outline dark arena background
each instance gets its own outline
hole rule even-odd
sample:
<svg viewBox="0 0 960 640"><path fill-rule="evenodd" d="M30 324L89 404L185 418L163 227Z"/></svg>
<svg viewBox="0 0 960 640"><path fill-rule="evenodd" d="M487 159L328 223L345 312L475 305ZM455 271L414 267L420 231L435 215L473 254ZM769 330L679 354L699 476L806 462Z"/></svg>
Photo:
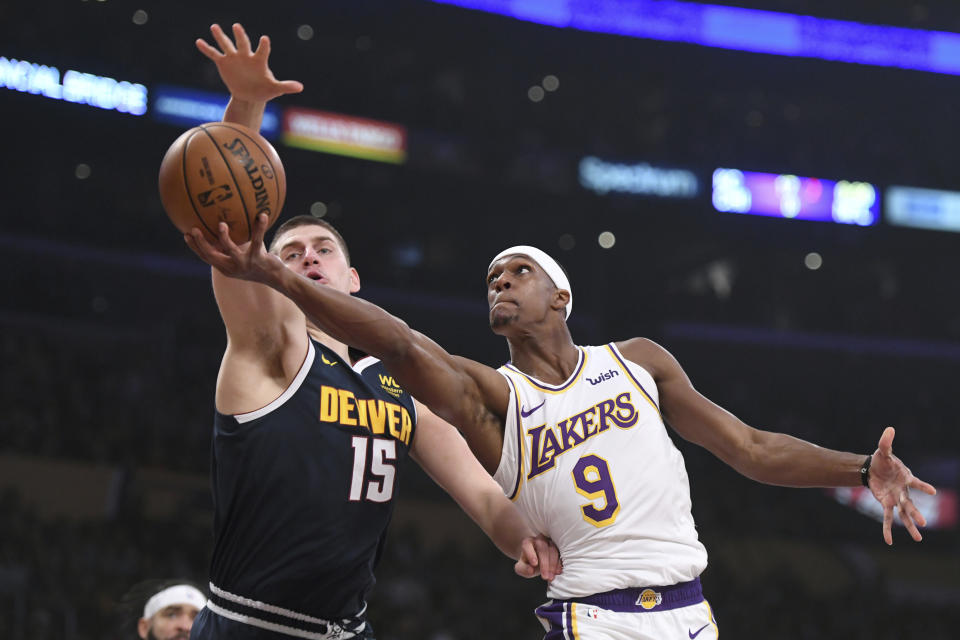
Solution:
<svg viewBox="0 0 960 640"><path fill-rule="evenodd" d="M402 317L450 350L495 366L508 359L504 343L486 328L485 269L492 255L511 244L534 244L555 255L570 272L576 303L570 324L575 341L586 345L646 335L674 352L699 390L753 426L785 432L836 449L869 454L887 424L898 428L893 450L941 493L916 498L929 523L918 545L897 525L893 548L883 544L875 499L859 490L793 490L754 484L695 446L675 438L686 459L699 533L711 555L703 585L725 638L956 638L960 627L960 546L957 499L960 470L960 182L957 169L960 5L948 0L825 3L803 0L621 1L533 0L188 2L180 0L38 0L0 3L0 112L3 121L0 478L0 637L9 640L134 638L117 604L130 586L147 578L184 576L205 584L212 520L208 477L214 387L225 338L205 267L187 248L161 209L155 180L163 152L185 128L219 118L227 98L213 65L193 47L213 23L243 22L252 36L271 35L276 77L304 81L305 92L273 102L264 128L285 163L290 191L281 218L308 212L334 222L348 240L366 297ZM543 583L514 577L511 564L415 465L409 465L369 609L380 639L541 638L532 609L545 599Z"/></svg>

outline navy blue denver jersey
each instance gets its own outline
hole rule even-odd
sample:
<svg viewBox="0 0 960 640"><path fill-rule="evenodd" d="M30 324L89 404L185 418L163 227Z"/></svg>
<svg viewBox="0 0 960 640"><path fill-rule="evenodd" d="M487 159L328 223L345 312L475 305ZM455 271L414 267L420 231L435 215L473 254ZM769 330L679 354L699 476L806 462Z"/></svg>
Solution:
<svg viewBox="0 0 960 640"><path fill-rule="evenodd" d="M234 416L216 414L212 458L215 539L211 570L212 601L222 615L243 614L280 622L291 615L329 620L356 616L364 608L393 508L400 465L413 441L416 417L412 398L399 387L377 359L365 358L353 365L311 338L306 361L288 389L272 403L256 412Z"/></svg>

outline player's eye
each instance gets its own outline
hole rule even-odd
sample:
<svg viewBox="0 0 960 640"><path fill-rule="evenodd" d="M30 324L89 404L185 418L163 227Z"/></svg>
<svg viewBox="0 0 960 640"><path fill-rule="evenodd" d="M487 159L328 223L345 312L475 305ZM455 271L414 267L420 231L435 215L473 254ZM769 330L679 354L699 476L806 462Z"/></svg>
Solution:
<svg viewBox="0 0 960 640"><path fill-rule="evenodd" d="M518 267L517 272L520 273L526 273L531 271L530 267L526 265L522 265Z"/></svg>
<svg viewBox="0 0 960 640"><path fill-rule="evenodd" d="M495 273L491 273L487 278L487 285L491 284L495 279L496 281L497 276Z"/></svg>
<svg viewBox="0 0 960 640"><path fill-rule="evenodd" d="M285 256L284 260L287 261L298 258L300 254L297 252L290 252Z"/></svg>
<svg viewBox="0 0 960 640"><path fill-rule="evenodd" d="M325 248L321 248L319 251L320 254L327 254L332 253L332 250L330 248L324 247Z"/></svg>

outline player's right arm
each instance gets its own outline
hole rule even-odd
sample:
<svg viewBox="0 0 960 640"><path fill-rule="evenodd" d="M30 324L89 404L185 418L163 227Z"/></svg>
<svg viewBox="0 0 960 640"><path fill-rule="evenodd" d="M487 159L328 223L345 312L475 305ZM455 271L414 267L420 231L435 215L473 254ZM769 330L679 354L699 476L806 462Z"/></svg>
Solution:
<svg viewBox="0 0 960 640"><path fill-rule="evenodd" d="M215 297L226 328L228 341L218 378L216 400L218 410L227 414L248 412L262 407L280 395L296 375L307 351L307 336L304 314L288 299L264 285L229 278L213 268L212 281ZM252 49L250 39L241 25L233 24L234 43L217 24L210 26L216 48L200 38L196 42L197 49L216 64L221 78L232 95L222 121L240 124L257 131L261 125L266 103L277 96L302 91L302 84L295 81L277 81L268 65L270 43L267 36L261 36L256 50Z"/></svg>

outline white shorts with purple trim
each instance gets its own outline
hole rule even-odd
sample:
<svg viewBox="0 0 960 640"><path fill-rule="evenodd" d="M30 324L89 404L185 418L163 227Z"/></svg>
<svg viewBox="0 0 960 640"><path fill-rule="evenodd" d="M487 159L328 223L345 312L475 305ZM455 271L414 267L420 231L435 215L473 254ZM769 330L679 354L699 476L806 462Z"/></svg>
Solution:
<svg viewBox="0 0 960 640"><path fill-rule="evenodd" d="M580 598L549 601L534 611L547 632L543 640L662 640L666 638L687 638L691 640L716 640L720 634L709 603L703 597L698 577L693 581L665 587L622 589Z"/></svg>

